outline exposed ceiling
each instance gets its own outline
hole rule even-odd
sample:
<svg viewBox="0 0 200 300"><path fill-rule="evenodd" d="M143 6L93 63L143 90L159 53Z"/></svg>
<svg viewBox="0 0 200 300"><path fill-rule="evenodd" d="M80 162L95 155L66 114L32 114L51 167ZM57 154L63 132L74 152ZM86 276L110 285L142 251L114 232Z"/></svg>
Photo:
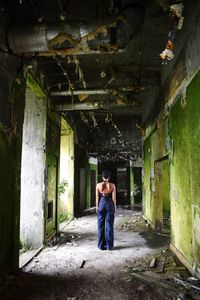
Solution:
<svg viewBox="0 0 200 300"><path fill-rule="evenodd" d="M1 3L1 11L6 17L9 25L8 36L8 43L11 50L15 53L23 56L33 66L40 69L46 79L50 97L55 109L71 119L75 123L80 142L84 135L83 130L87 131L87 138L81 142L87 144L88 153L107 158L116 159L121 157L125 159L135 159L141 155L141 139L140 132L142 124L148 119L156 100L160 86L160 74L162 66L159 55L165 47L170 26L169 9L170 1L164 0L139 1L133 0L26 0L8 0ZM125 40L123 22L128 24L127 35ZM142 14L142 7L144 7L144 20ZM108 37L114 42L109 44ZM133 11L133 6L139 16ZM83 30L87 32L84 37ZM137 20L132 23L133 18ZM119 37L116 42L117 33Z"/></svg>

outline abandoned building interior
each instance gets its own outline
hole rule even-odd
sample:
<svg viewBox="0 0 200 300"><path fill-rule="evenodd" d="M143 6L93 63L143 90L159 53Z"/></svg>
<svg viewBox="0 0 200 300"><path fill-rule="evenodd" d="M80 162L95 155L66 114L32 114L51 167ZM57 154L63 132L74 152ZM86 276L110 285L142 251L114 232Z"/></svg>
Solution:
<svg viewBox="0 0 200 300"><path fill-rule="evenodd" d="M200 1L188 0L16 0L0 1L0 276L19 271L20 250L23 246L32 249L41 249L58 234L62 224L79 217L86 211L95 206L95 190L97 182L101 181L101 171L108 168L111 172L111 181L117 185L117 207L128 207L131 211L136 207L141 207L142 217L153 231L162 235L165 231L169 236L168 245L171 251L195 278L200 278L200 152ZM169 299L167 298L136 298L132 297L126 299Z"/></svg>

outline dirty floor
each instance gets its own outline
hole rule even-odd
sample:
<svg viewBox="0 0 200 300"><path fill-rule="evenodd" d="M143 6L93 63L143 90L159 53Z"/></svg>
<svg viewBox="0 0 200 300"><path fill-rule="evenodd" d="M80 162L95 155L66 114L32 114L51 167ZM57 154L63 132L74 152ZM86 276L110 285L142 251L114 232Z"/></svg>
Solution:
<svg viewBox="0 0 200 300"><path fill-rule="evenodd" d="M102 251L97 248L97 229L96 214L94 213L73 220L62 229L58 236L48 243L47 247L38 255L16 275L7 276L2 283L0 290L3 299L28 300L56 300L97 299L107 300L112 299L121 300L136 299L140 300L185 299L200 299L200 288L199 281L191 276L188 272L173 256L169 249L169 238L166 234L160 235L156 235L147 225L144 220L140 211L135 211L118 208L116 213L115 224L115 245L113 251Z"/></svg>

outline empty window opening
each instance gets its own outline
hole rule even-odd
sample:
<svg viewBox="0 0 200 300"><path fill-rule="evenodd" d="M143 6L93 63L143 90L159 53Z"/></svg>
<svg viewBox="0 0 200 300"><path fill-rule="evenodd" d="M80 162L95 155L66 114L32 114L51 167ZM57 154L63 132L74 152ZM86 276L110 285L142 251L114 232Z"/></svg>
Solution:
<svg viewBox="0 0 200 300"><path fill-rule="evenodd" d="M48 221L52 220L53 216L53 200L49 202L48 203L48 216L47 217Z"/></svg>

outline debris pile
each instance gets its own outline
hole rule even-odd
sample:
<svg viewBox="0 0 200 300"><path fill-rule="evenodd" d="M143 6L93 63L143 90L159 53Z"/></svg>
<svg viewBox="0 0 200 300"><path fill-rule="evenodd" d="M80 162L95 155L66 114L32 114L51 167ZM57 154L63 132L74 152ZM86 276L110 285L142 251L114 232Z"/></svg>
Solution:
<svg viewBox="0 0 200 300"><path fill-rule="evenodd" d="M81 238L81 236L77 236L74 234L70 234L62 232L57 233L52 239L47 242L46 246L49 247L55 247L55 251L60 245L68 245L75 246L75 247L79 246L77 242L75 241Z"/></svg>
<svg viewBox="0 0 200 300"><path fill-rule="evenodd" d="M123 218L123 216L116 226L117 229L125 231L140 232L144 231L148 225L142 216L142 213L140 212L138 213L137 213L132 216L127 216Z"/></svg>
<svg viewBox="0 0 200 300"><path fill-rule="evenodd" d="M157 290L159 295L161 289L163 293L163 299L177 299L181 300L192 299L200 299L200 281L196 278L191 276L189 272L181 263L177 258L170 250L171 249L165 247L161 250L157 252L153 255L146 257L142 259L136 259L132 261L127 261L127 264L123 271L125 274L125 281L139 280L143 284L145 284L144 288L149 289L147 288L153 286Z"/></svg>

